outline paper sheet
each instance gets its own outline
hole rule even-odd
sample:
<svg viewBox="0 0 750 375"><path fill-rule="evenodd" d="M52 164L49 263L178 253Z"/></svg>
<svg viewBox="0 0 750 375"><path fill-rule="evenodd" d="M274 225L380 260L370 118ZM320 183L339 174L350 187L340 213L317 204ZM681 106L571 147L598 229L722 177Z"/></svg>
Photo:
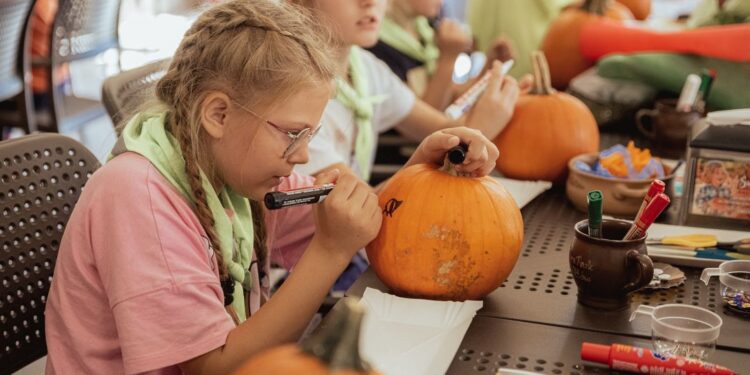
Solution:
<svg viewBox="0 0 750 375"><path fill-rule="evenodd" d="M367 310L362 329L361 350L363 357L385 375L428 375L442 374L446 372L475 314L483 306L481 301L452 302L448 301L435 301L397 297L371 288L367 288L360 302Z"/></svg>
<svg viewBox="0 0 750 375"><path fill-rule="evenodd" d="M515 180L502 177L492 177L500 182L513 197L519 207L522 208L536 197L552 187L552 183L547 181L527 181Z"/></svg>

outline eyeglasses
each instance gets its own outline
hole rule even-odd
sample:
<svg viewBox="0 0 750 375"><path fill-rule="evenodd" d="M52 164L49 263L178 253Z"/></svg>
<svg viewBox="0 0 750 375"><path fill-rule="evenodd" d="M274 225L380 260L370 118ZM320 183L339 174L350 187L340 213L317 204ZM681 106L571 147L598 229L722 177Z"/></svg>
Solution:
<svg viewBox="0 0 750 375"><path fill-rule="evenodd" d="M286 135L290 139L290 143L282 155L282 158L286 158L297 150L301 145L309 143L312 138L321 130L321 124L314 128L306 128L299 130L288 130L281 127L255 113L255 112L245 107L232 98L232 102L240 108L269 125L276 130Z"/></svg>

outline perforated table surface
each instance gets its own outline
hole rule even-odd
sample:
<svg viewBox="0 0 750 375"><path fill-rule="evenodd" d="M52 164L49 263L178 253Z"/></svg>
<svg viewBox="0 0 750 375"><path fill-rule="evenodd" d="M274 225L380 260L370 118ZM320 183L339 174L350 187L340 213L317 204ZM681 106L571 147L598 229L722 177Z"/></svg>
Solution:
<svg viewBox="0 0 750 375"><path fill-rule="evenodd" d="M684 285L664 291L640 292L632 294L630 308L613 312L590 309L577 303L576 296L577 289L569 270L568 252L574 236L572 229L575 222L584 219L584 213L576 211L568 202L563 191L548 191L523 209L525 236L522 253L513 271L504 284L484 299L484 305L474 320L448 373L463 374L482 372L493 373L493 368L510 366L533 371L538 367L542 373L564 373L568 374L607 371L602 368L580 366L580 341L634 344L651 348L649 319L639 319L633 322L628 321L631 312L640 304L686 303L711 309L720 315L724 321L716 351L709 359L743 373L750 371L750 320L733 314L722 307L718 281L712 280L707 287L699 280L700 270L682 267L688 279ZM366 287L388 290L369 269L347 293L351 296L361 296ZM481 352L492 353L483 364ZM464 349L475 352L467 361ZM497 359L497 354L511 357ZM536 363L537 359L546 363Z"/></svg>

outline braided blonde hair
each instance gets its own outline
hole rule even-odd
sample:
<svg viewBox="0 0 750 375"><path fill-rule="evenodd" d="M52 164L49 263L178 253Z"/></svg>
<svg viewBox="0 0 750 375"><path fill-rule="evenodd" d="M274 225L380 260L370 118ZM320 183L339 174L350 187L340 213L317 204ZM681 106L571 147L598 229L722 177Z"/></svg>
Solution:
<svg viewBox="0 0 750 375"><path fill-rule="evenodd" d="M206 194L201 183L201 170L213 182L217 176L208 148L208 141L201 124L201 103L210 91L220 91L237 100L254 107L274 105L283 101L301 89L330 84L335 75L336 64L330 56L329 37L308 14L296 7L270 0L232 0L213 7L204 12L186 33L164 77L156 85L156 97L167 111L167 128L179 142L185 161L187 175L194 197L197 216L214 250L222 277L228 274L221 255L220 244L214 228L214 220L206 200ZM256 202L251 202L254 219L255 247L259 262L264 262L267 254L261 205Z"/></svg>

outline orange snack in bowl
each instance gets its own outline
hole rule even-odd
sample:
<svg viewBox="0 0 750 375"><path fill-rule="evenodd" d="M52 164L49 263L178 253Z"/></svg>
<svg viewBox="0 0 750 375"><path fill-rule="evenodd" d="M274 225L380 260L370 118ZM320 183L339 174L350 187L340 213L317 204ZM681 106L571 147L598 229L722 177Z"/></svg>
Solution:
<svg viewBox="0 0 750 375"><path fill-rule="evenodd" d="M631 163L633 167L636 172L641 172L645 166L651 162L651 154L649 149L645 148L642 150L636 147L632 140L628 142L627 148L631 159Z"/></svg>
<svg viewBox="0 0 750 375"><path fill-rule="evenodd" d="M611 175L618 177L624 178L628 176L628 167L625 161L625 156L621 153L613 153L608 156L604 157L600 159L600 165L607 170L608 170Z"/></svg>

